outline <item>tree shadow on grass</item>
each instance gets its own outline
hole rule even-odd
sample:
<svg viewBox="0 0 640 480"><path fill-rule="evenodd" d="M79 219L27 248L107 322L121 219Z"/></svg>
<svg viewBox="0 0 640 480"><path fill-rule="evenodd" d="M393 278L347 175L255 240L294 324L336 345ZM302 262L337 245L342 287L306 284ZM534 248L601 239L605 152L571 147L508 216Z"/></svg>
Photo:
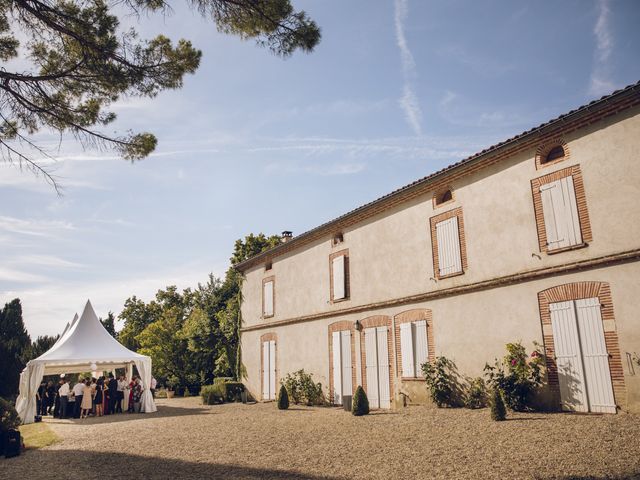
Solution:
<svg viewBox="0 0 640 480"><path fill-rule="evenodd" d="M267 479L281 480L306 479L316 480L325 479L337 479L341 477L311 475L307 473L273 468L261 468L221 463L205 463L128 454L75 450L34 450L10 459L0 459L0 467L2 471L2 478L30 479L51 478L69 478L79 471L83 480L111 478L122 476L129 478L156 479L246 479L250 480ZM215 452L211 452L214 461Z"/></svg>

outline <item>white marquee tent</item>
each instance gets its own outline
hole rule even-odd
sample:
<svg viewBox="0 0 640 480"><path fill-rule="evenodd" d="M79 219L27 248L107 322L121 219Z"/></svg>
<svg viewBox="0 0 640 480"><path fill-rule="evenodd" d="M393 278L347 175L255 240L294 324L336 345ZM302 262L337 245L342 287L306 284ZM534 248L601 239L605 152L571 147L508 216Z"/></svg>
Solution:
<svg viewBox="0 0 640 480"><path fill-rule="evenodd" d="M134 363L139 372L144 390L141 401L141 411L147 413L157 411L150 388L152 375L151 370L152 365L151 358L129 350L122 345L107 332L96 315L91 304L88 300L79 319L75 316L73 322L69 324L58 341L46 352L36 359L29 361L20 376L19 394L16 404L17 411L24 423L32 423L36 414L36 393L44 375L48 375L94 371L112 371L117 368L127 368L127 378L131 378Z"/></svg>

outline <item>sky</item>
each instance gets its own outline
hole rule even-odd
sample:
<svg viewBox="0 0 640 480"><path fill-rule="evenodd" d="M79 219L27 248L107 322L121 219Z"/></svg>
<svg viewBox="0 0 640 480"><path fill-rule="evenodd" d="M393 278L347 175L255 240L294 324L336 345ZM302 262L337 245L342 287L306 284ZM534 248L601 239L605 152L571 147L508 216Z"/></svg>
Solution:
<svg viewBox="0 0 640 480"><path fill-rule="evenodd" d="M59 333L89 297L100 317L110 310L118 314L128 296L151 300L157 290L172 284L184 289L206 281L209 273L224 276L235 240L251 233L278 234L287 229L297 235L406 184L621 87L640 81L640 2L605 0L522 1L292 0L295 8L305 10L322 28L322 40L313 53L282 59L248 41L218 33L213 23L190 10L187 3L174 2L172 14L123 18L123 26L134 26L143 39L162 33L174 39L187 38L204 53L199 70L185 78L183 89L164 92L154 99L126 98L112 106L119 118L106 132L151 131L158 137L158 148L150 157L132 164L107 151L84 150L72 140L41 131L35 137L57 160L47 164L64 188L61 197L41 178L6 163L0 163L0 305L17 297L22 301L25 324L32 337Z"/></svg>

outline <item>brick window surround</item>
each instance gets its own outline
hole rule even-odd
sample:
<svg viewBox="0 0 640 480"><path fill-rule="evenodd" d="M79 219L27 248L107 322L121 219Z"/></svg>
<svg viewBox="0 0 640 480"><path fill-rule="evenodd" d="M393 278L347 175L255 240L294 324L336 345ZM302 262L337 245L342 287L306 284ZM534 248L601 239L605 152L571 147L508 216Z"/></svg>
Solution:
<svg viewBox="0 0 640 480"><path fill-rule="evenodd" d="M276 308L276 286L275 277L274 275L263 278L262 283L262 290L261 294L262 302L262 318L270 318L275 316ZM272 297L273 309L273 313L270 315L265 315L265 306L264 289L264 285L269 282L273 282L273 293Z"/></svg>
<svg viewBox="0 0 640 480"><path fill-rule="evenodd" d="M549 386L557 401L557 405L560 406L560 393L557 366L555 360L555 354L554 339L552 331L549 304L559 302L598 297L601 305L601 315L603 323L606 349L609 356L609 365L615 401L619 407L625 406L626 398L626 390L621 355L615 321L613 305L609 283L584 281L566 284L547 289L538 293L538 298L542 328L548 381Z"/></svg>
<svg viewBox="0 0 640 480"><path fill-rule="evenodd" d="M350 299L350 272L349 249L342 249L342 250L334 252L329 255L329 268L330 290L330 303L337 303L347 301ZM333 268L333 260L340 256L345 256L344 272L345 278L345 298L341 299L334 300Z"/></svg>
<svg viewBox="0 0 640 480"><path fill-rule="evenodd" d="M276 370L275 368L276 385L276 389L278 385L279 372L278 365L278 346L277 335L273 332L263 334L260 338L260 373L259 377L260 381L260 396L264 401L263 394L263 388L264 362L264 342L270 341L274 341L276 347L275 356Z"/></svg>
<svg viewBox="0 0 640 480"><path fill-rule="evenodd" d="M362 327L360 331L360 341L361 363L362 383L363 389L367 392L366 367L366 354L365 335L364 331L366 328L386 326L387 330L389 373L389 389L391 402L394 402L394 369L392 368L393 362L393 336L391 330L391 317L384 315L374 315L361 320L360 321Z"/></svg>
<svg viewBox="0 0 640 480"><path fill-rule="evenodd" d="M587 243L592 241L592 233L587 206L583 179L579 165L574 165L532 180L531 184L536 224L540 251L553 254L584 247ZM548 251L547 238L540 187L546 184L559 180L572 175L576 198L576 202L582 238L582 243L580 244Z"/></svg>
<svg viewBox="0 0 640 480"><path fill-rule="evenodd" d="M455 201L455 193L453 189L449 186L437 190L433 193L432 202L433 209L440 208L449 205ZM451 198L450 200L439 203L437 203L437 199L447 191L451 192Z"/></svg>
<svg viewBox="0 0 640 480"><path fill-rule="evenodd" d="M435 362L435 347L433 321L431 309L413 309L398 314L394 316L395 324L395 332L394 332L396 352L396 370L402 381L424 381L424 378L420 372L416 372L416 377L402 377L402 356L400 330L400 325L404 323L420 321L425 320L427 324L428 362Z"/></svg>
<svg viewBox="0 0 640 480"><path fill-rule="evenodd" d="M570 151L566 142L562 138L556 137L547 140L538 147L535 154L535 162L536 170L550 166L569 159L570 157ZM560 158L544 163L547 156L552 149L559 146L562 147L564 151L564 156Z"/></svg>
<svg viewBox="0 0 640 480"><path fill-rule="evenodd" d="M335 332L349 330L351 335L350 338L350 342L352 377L352 396L355 392L356 386L356 362L355 339L355 327L354 322L345 320L335 322L329 325L328 330L329 369L329 392L330 400L333 404L334 392L333 363L333 347L332 334Z"/></svg>
<svg viewBox="0 0 640 480"><path fill-rule="evenodd" d="M468 266L466 248L466 241L463 218L462 207L458 207L430 218L430 229L432 245L432 250L434 274L435 278L438 280L464 274ZM440 275L439 270L438 244L437 239L436 226L438 223L453 217L457 217L458 221L458 228L462 269L462 271L446 275Z"/></svg>

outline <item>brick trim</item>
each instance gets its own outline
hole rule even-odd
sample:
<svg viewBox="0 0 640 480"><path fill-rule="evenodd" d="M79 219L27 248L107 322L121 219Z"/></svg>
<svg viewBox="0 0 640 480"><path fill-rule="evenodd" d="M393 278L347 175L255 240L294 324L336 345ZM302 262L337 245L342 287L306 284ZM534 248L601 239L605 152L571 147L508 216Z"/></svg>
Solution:
<svg viewBox="0 0 640 480"><path fill-rule="evenodd" d="M560 407L560 395L558 374L555 359L555 351L554 338L551 329L551 317L549 307L551 303L597 297L602 305L601 314L603 323L610 321L615 325L615 320L611 292L609 284L605 282L597 282L585 281L556 286L545 290L538 293L539 310L542 328L548 381L549 386L556 399L558 407ZM620 348L616 329L605 328L605 343L609 357L609 366L616 405L621 409L626 405L626 390Z"/></svg>
<svg viewBox="0 0 640 480"><path fill-rule="evenodd" d="M356 386L356 362L355 339L355 331L356 333L354 322L345 320L332 323L328 327L328 340L329 362L329 398L332 405L334 401L334 389L333 366L333 349L332 334L335 332L348 330L350 334L351 366L352 364L352 396L355 392Z"/></svg>
<svg viewBox="0 0 640 480"><path fill-rule="evenodd" d="M401 381L412 380L424 380L418 371L415 377L402 377L402 356L400 332L400 325L404 323L426 320L427 324L428 362L435 362L435 346L433 322L432 311L429 309L414 309L402 312L394 316L395 328L394 332L396 352L396 370Z"/></svg>
<svg viewBox="0 0 640 480"><path fill-rule="evenodd" d="M279 375L278 362L278 347L277 334L273 332L269 332L264 334L260 336L260 373L259 377L260 385L260 398L264 401L270 401L264 398L263 382L264 368L264 342L271 341L275 341L276 349L275 353L276 373L276 387L277 389Z"/></svg>
<svg viewBox="0 0 640 480"><path fill-rule="evenodd" d="M432 251L434 274L435 278L438 280L461 275L465 273L468 266L466 248L466 241L463 218L462 207L458 207L430 218L430 229L432 245ZM437 240L436 226L438 223L453 217L458 217L458 226L462 271L446 275L440 275L439 268L439 250Z"/></svg>
<svg viewBox="0 0 640 480"><path fill-rule="evenodd" d="M455 201L455 194L454 189L450 186L446 186L435 191L434 192L432 198L432 208L434 209L443 207L449 205ZM447 190L451 192L451 196L452 196L451 200L446 201L439 204L437 204L437 197L446 192Z"/></svg>
<svg viewBox="0 0 640 480"><path fill-rule="evenodd" d="M350 269L349 248L334 252L329 255L330 299L330 303L338 303L350 300ZM345 266L344 264L345 271L345 298L343 299L334 300L333 268L333 259L341 256L345 256Z"/></svg>
<svg viewBox="0 0 640 480"><path fill-rule="evenodd" d="M276 276L273 275L263 278L261 288L262 288L261 292L262 304L262 319L271 318L275 316L276 308L276 286L275 277ZM271 315L265 315L265 307L264 288L265 284L269 282L273 282L272 299L273 311Z"/></svg>
<svg viewBox="0 0 640 480"><path fill-rule="evenodd" d="M574 165L540 177L531 180L531 184L535 217L540 251L550 254L582 247L593 240L587 205L583 177L579 165ZM547 240L542 201L540 189L541 186L561 179L572 175L573 180L581 232L583 243L563 249L554 250L550 252L548 250Z"/></svg>
<svg viewBox="0 0 640 480"><path fill-rule="evenodd" d="M391 317L384 315L374 315L360 320L361 325L360 336L361 369L362 377L362 386L366 393L367 392L366 369L366 354L365 335L364 330L367 328L385 326L387 327L387 332L389 372L389 385L390 399L393 404L394 400L394 369L392 368L393 364L393 336L391 330Z"/></svg>
<svg viewBox="0 0 640 480"><path fill-rule="evenodd" d="M554 165L561 162L569 159L571 155L568 145L562 137L556 137L552 138L549 138L538 147L535 154L535 162L536 170ZM565 156L546 163L542 163L551 150L557 146L562 146Z"/></svg>

